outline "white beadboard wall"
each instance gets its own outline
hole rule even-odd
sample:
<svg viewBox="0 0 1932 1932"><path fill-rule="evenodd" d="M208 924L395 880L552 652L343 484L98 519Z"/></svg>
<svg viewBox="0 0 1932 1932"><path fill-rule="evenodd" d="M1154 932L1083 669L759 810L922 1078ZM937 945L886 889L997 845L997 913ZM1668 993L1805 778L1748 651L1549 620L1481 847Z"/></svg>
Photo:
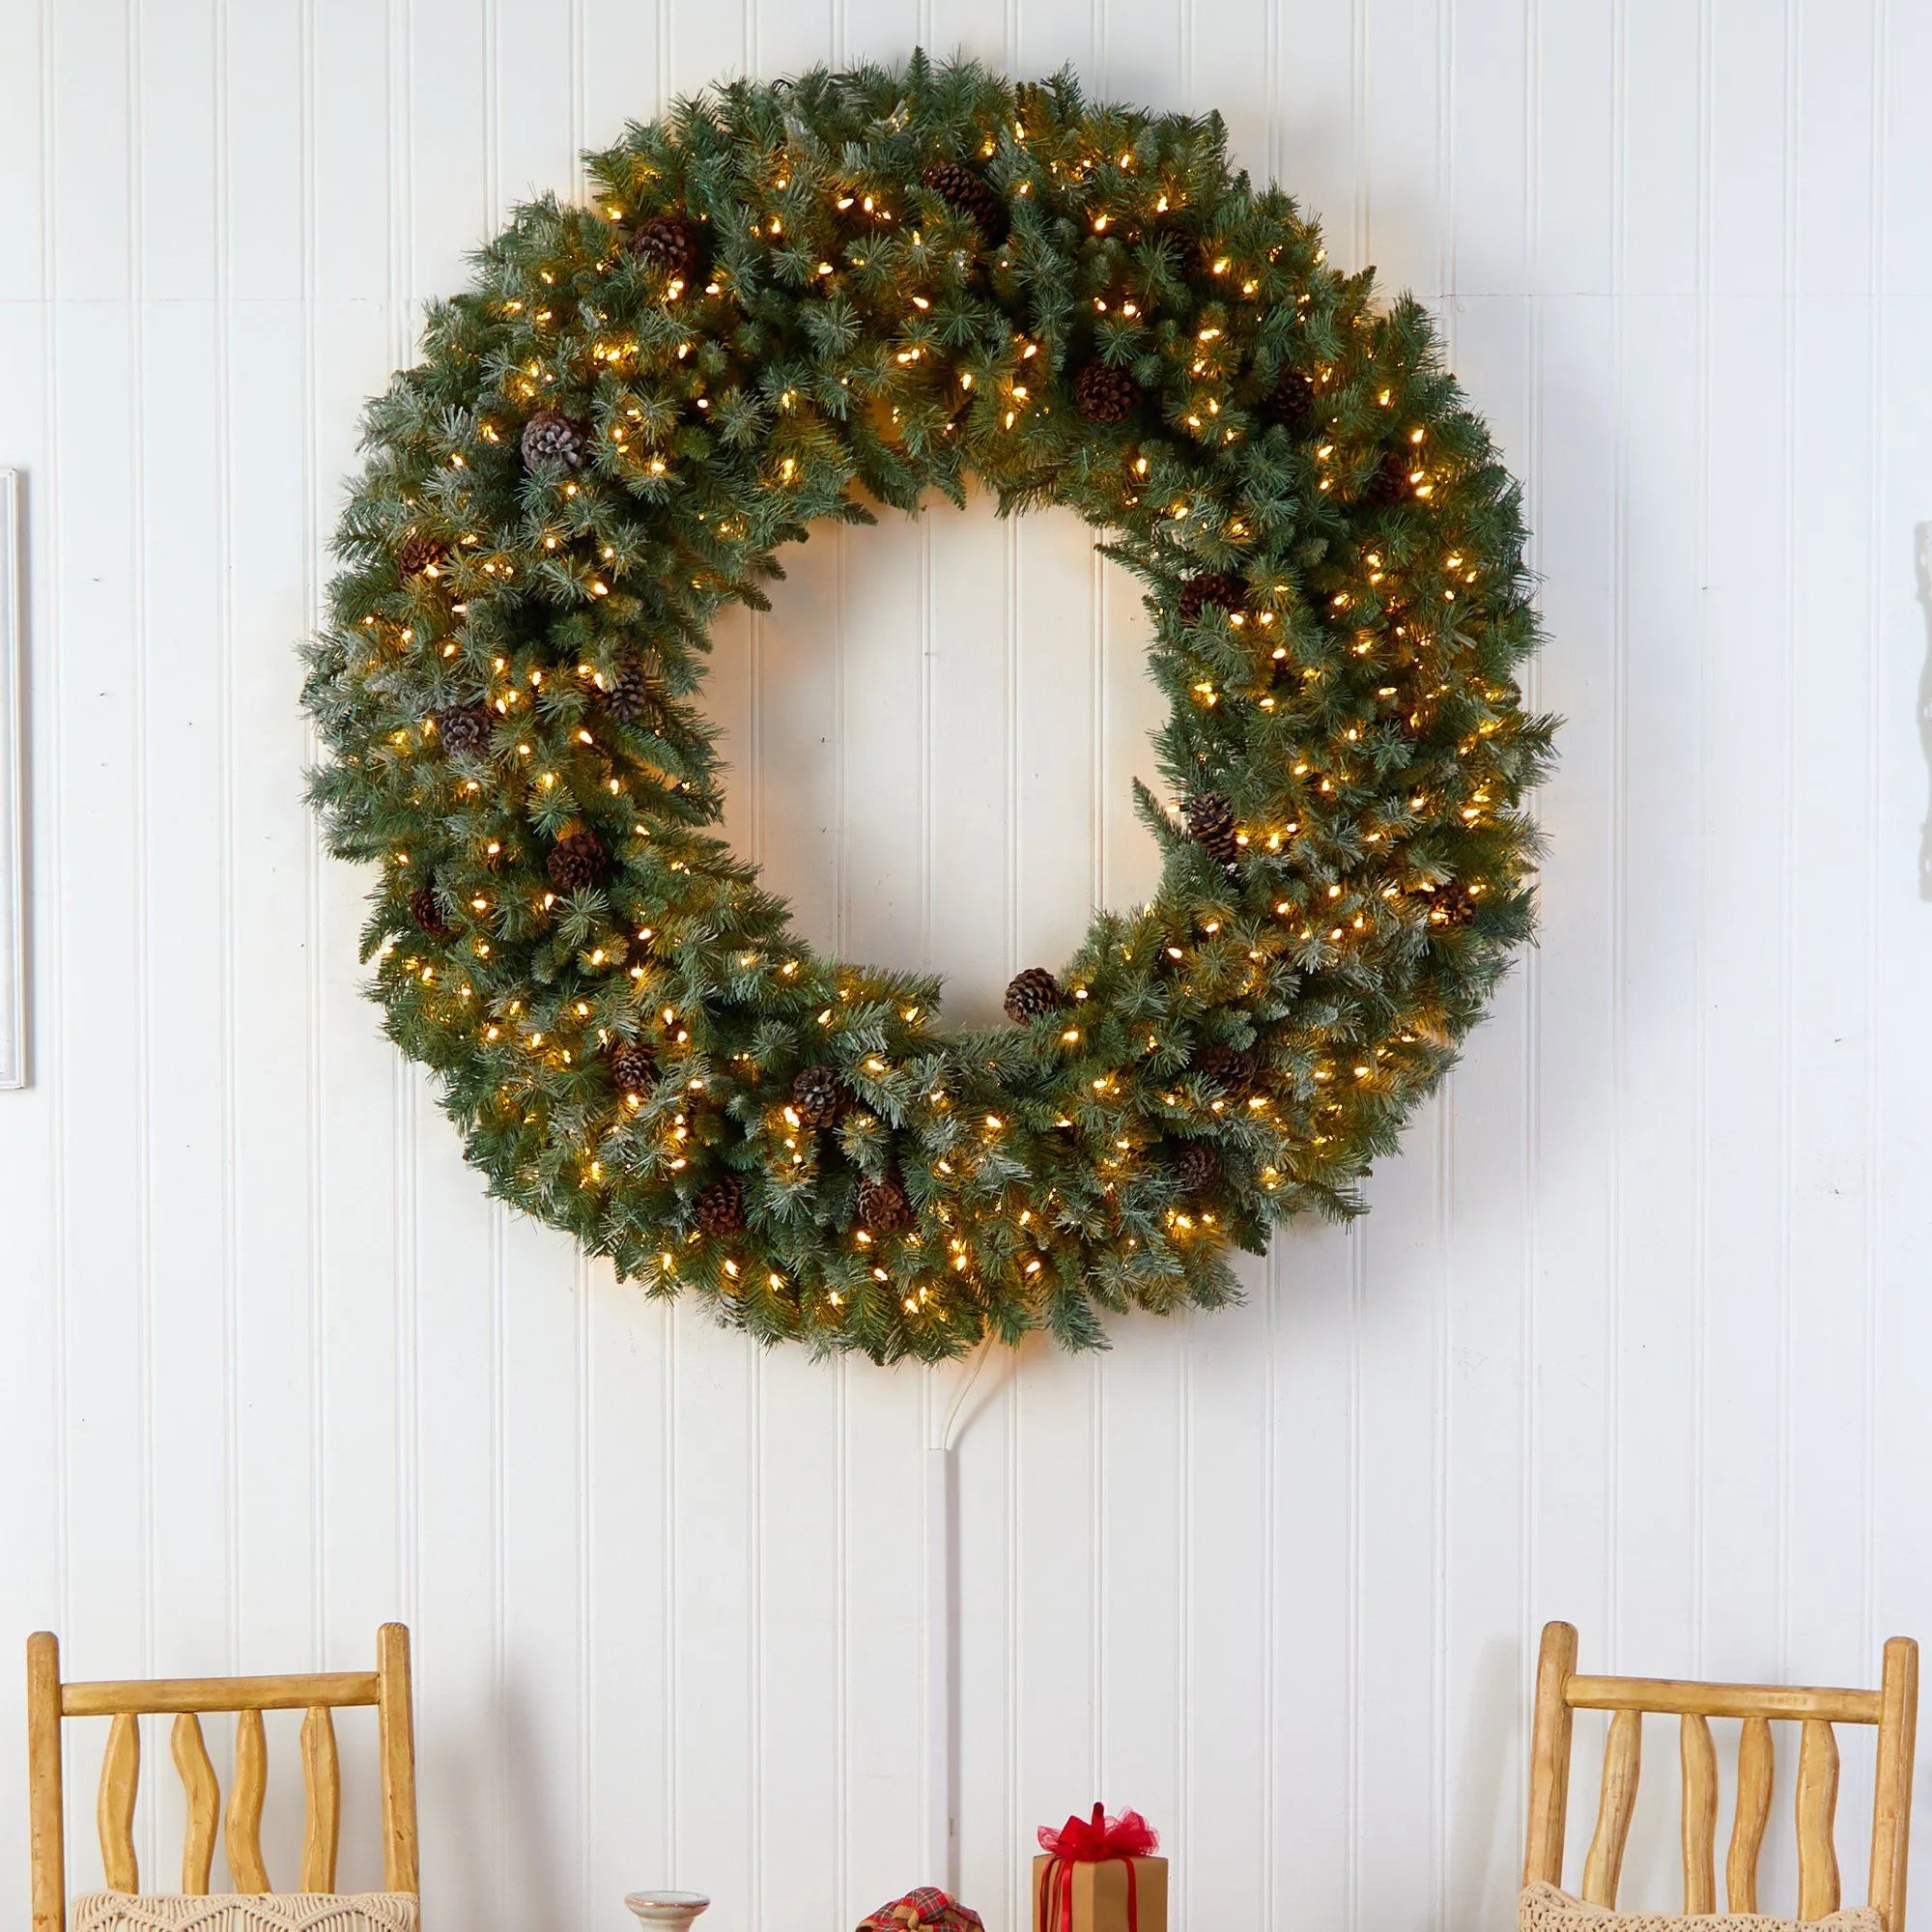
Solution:
<svg viewBox="0 0 1932 1932"><path fill-rule="evenodd" d="M1102 1795L1158 1822L1174 1853L1179 1926L1391 1932L1505 1927L1520 1845L1527 1667L1542 1618L1570 1615L1601 1667L1868 1681L1890 1630L1932 1637L1932 1063L1925 525L1932 520L1932 17L1927 0L0 0L0 460L27 472L35 1087L0 1097L0 1647L52 1625L78 1675L355 1665L391 1614L416 1633L428 1922L503 1932L618 1932L624 1889L673 1882L711 1891L717 1931L833 1932L924 1876L925 1439L953 1384L756 1350L640 1296L484 1200L420 1079L395 1062L356 986L357 879L323 858L300 805L297 640L315 618L358 401L409 354L418 312L524 192L573 186L576 152L718 74L960 47L1025 73L1075 62L1095 94L1225 113L1239 161L1289 183L1326 222L1334 259L1418 288L1526 485L1550 643L1537 695L1571 720L1548 792L1544 939L1354 1228L1285 1236L1239 1312L1122 1327L1111 1354L1071 1361L1033 1348L974 1389L957 1457L959 1876L995 1932L1022 1923L1033 1829ZM713 691L734 760L731 828L827 944L953 974L956 1012L989 1012L1012 969L1064 956L1093 902L1144 889L1151 858L1126 806L1150 717L1138 601L1065 516L1002 526L983 506L812 541L768 617L723 627ZM17 1671L0 1668L0 1916L25 1923L25 1823ZM173 1870L178 1800L156 1734L140 1842L157 1883ZM367 1741L348 1738L347 1877L373 1878ZM1674 1828L1657 1804L1628 1883L1668 1901ZM75 1879L92 1876L90 1741L73 1736ZM1846 1872L1861 1892L1858 1750L1847 1753ZM298 1804L285 1787L273 1822L286 1875ZM1652 1779L1674 1785L1675 1738L1655 1727Z"/></svg>

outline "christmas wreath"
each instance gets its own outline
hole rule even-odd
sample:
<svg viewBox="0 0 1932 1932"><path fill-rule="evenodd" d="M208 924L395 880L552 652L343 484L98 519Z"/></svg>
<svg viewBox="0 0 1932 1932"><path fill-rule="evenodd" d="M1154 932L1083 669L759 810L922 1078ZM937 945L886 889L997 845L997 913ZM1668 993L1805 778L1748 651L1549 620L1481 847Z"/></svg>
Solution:
<svg viewBox="0 0 1932 1932"><path fill-rule="evenodd" d="M1319 233L1286 195L1229 171L1222 122L1085 103L1069 75L1032 85L915 55L909 65L723 87L591 156L592 203L532 202L480 253L471 286L429 312L423 357L367 410L365 465L340 526L329 625L310 646L305 700L328 752L310 785L335 853L382 867L364 940L392 1039L441 1077L446 1107L495 1191L665 1294L689 1291L759 1338L932 1359L1042 1326L1069 1348L1099 1344L1104 1311L1219 1305L1235 1296L1230 1249L1263 1250L1272 1221L1356 1208L1353 1187L1443 1071L1530 923L1534 834L1521 801L1547 762L1550 724L1522 710L1518 674L1536 644L1517 489L1439 360L1423 309L1327 268ZM1153 674L1173 704L1154 745L1173 805L1138 788L1164 867L1151 903L1098 916L1074 957L1011 981L1006 1028L947 1032L936 980L818 955L721 839L714 738L696 707L709 619L729 600L761 607L777 551L823 519L869 520L863 498L909 509L930 489L958 500L975 476L1009 510L1071 507L1147 588Z"/></svg>

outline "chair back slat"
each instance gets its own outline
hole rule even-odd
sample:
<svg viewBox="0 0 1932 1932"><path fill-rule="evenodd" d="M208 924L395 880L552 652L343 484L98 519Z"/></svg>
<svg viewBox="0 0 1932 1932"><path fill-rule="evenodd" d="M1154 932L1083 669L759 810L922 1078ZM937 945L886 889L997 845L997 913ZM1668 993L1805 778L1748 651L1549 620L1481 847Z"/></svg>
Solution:
<svg viewBox="0 0 1932 1932"><path fill-rule="evenodd" d="M225 1823L225 1843L232 1883L239 1893L267 1893L270 1889L261 1850L260 1830L267 1785L267 1756L265 1729L261 1711L248 1708L237 1714L234 1765Z"/></svg>
<svg viewBox="0 0 1932 1932"><path fill-rule="evenodd" d="M206 1895L209 1891L219 1813L219 1788L197 1716L185 1712L177 1716L172 1730L172 1755L183 1783L186 1802L186 1821L184 1840L182 1890L189 1895Z"/></svg>
<svg viewBox="0 0 1932 1932"><path fill-rule="evenodd" d="M1681 1839L1684 1874L1685 1911L1689 1916L1715 1912L1715 1841L1718 1808L1718 1782L1716 1754L1707 1718L1695 1713L1685 1713L1680 1719L1680 1749L1682 1783Z"/></svg>
<svg viewBox="0 0 1932 1932"><path fill-rule="evenodd" d="M139 1775L140 1740L136 1716L125 1713L114 1717L101 1768L97 1807L97 1823L106 1883L111 1889L131 1892L139 1890L138 1866L132 1832Z"/></svg>
<svg viewBox="0 0 1932 1932"><path fill-rule="evenodd" d="M1551 1623L1544 1631L1536 1682L1523 1878L1560 1886L1574 1710L1602 1709L1610 1715L1596 1827L1585 1859L1580 1889L1586 1902L1614 1908L1638 1778L1642 1717L1668 1714L1680 1718L1681 1833L1686 1914L1715 1912L1714 1855L1719 1792L1711 1719L1741 1719L1736 1804L1726 1860L1726 1907L1733 1914L1758 1913L1757 1868L1771 1812L1774 1769L1773 1721L1795 1721L1800 1728L1795 1814L1798 1848L1798 1918L1812 1922L1841 1908L1841 1886L1834 1835L1839 1758L1834 1723L1868 1723L1878 1730L1869 1899L1886 1932L1904 1932L1906 1869L1917 1705L1917 1645L1902 1636L1888 1641L1880 1690L1775 1686L1579 1674L1576 1632L1567 1624Z"/></svg>
<svg viewBox="0 0 1932 1932"><path fill-rule="evenodd" d="M1726 1870L1727 1910L1734 1914L1756 1914L1756 1882L1760 1852L1770 1820L1775 1765L1775 1747L1769 1720L1761 1716L1745 1719L1739 1742L1736 1802Z"/></svg>
<svg viewBox="0 0 1932 1932"><path fill-rule="evenodd" d="M1840 1758L1832 1725L1818 1719L1806 1719L1802 1727L1796 1796L1798 1856L1799 1919L1808 1922L1839 1909L1840 1881L1833 1835Z"/></svg>
<svg viewBox="0 0 1932 1932"><path fill-rule="evenodd" d="M1582 1896L1589 1902L1606 1907L1615 1907L1622 1864L1639 1777L1642 1714L1634 1710L1618 1710L1612 1718L1605 1747L1597 1826L1583 1864Z"/></svg>
<svg viewBox="0 0 1932 1932"><path fill-rule="evenodd" d="M300 1871L300 1889L305 1892L328 1892L334 1889L339 1832L340 1788L336 1740L329 1709L317 1705L307 1712L301 1728L300 1743L305 1791L305 1824Z"/></svg>

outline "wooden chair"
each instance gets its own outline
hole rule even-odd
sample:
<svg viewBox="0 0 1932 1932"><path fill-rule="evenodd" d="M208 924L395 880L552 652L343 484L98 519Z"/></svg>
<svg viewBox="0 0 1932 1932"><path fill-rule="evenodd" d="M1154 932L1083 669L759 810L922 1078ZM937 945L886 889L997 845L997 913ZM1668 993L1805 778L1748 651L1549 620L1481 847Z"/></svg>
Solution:
<svg viewBox="0 0 1932 1932"><path fill-rule="evenodd" d="M139 1769L139 1715L173 1713L172 1754L188 1801L180 1889L188 1895L208 1893L221 1795L199 1724L201 1713L237 1713L234 1767L223 1833L231 1877L238 1892L270 1891L259 1843L268 1759L262 1712L303 1709L300 1744L306 1804L298 1890L333 1892L338 1840L340 1786L332 1711L373 1705L378 1716L385 1889L410 1892L417 1890L417 1849L409 1632L392 1622L379 1631L374 1671L144 1681L61 1681L57 1638L44 1631L27 1639L27 1673L32 1932L65 1932L67 1912L61 1719L106 1716L112 1719L99 1781L97 1814L106 1885L119 1892L140 1889L132 1829Z"/></svg>
<svg viewBox="0 0 1932 1932"><path fill-rule="evenodd" d="M1889 1932L1903 1932L1918 1691L1918 1645L1896 1636L1885 1644L1881 1686L1877 1690L1759 1686L1577 1674L1577 1632L1568 1623L1552 1622L1543 1631L1535 1692L1524 1882L1560 1885L1574 1712L1581 1708L1610 1711L1598 1817L1582 1872L1581 1896L1598 1905L1614 1906L1639 1771L1641 1721L1645 1712L1678 1717L1682 1774L1681 1836L1686 1914L1715 1912L1714 1848L1718 1808L1718 1773L1709 1719L1742 1719L1735 1812L1725 1866L1728 1911L1755 1913L1758 1858L1769 1821L1774 1768L1773 1720L1801 1724L1797 1772L1798 1918L1813 1920L1840 1907L1840 1883L1833 1833L1839 1771L1833 1722L1872 1724L1878 1728L1868 1897Z"/></svg>

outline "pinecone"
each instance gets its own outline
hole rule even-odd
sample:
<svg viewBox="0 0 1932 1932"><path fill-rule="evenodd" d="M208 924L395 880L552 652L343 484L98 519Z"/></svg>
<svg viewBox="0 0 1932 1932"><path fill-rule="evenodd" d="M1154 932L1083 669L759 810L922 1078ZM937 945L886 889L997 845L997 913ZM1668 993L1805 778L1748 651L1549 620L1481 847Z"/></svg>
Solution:
<svg viewBox="0 0 1932 1932"><path fill-rule="evenodd" d="M631 236L630 251L649 267L663 271L667 278L690 283L695 279L700 259L700 241L694 227L674 215L656 216L640 224Z"/></svg>
<svg viewBox="0 0 1932 1932"><path fill-rule="evenodd" d="M582 830L566 836L554 846L548 858L546 868L552 884L558 893L570 894L594 886L603 878L609 863L608 850L594 832Z"/></svg>
<svg viewBox="0 0 1932 1932"><path fill-rule="evenodd" d="M642 1094L655 1083L658 1073L658 1063L652 1048L644 1041L625 1041L613 1046L608 1057L612 1081L621 1094Z"/></svg>
<svg viewBox="0 0 1932 1932"><path fill-rule="evenodd" d="M414 888L409 895L408 906L412 921L426 936L439 940L445 940L455 936L457 929L444 913L439 892L432 880Z"/></svg>
<svg viewBox="0 0 1932 1932"><path fill-rule="evenodd" d="M944 162L925 169L921 179L923 185L937 193L950 207L973 219L986 245L996 247L1006 239L1010 226L1007 208L999 193L977 173L957 162Z"/></svg>
<svg viewBox="0 0 1932 1932"><path fill-rule="evenodd" d="M399 572L407 578L420 575L434 567L440 572L447 565L450 554L448 545L440 539L422 531L412 528L406 533L396 549L395 556Z"/></svg>
<svg viewBox="0 0 1932 1932"><path fill-rule="evenodd" d="M1194 1058L1192 1070L1221 1088L1231 1096L1244 1093L1256 1084L1259 1068L1256 1057L1249 1049L1217 1044L1206 1047Z"/></svg>
<svg viewBox="0 0 1932 1932"><path fill-rule="evenodd" d="M586 426L555 410L544 410L531 416L525 426L521 440L521 451L526 469L549 464L571 469L582 468L586 458L588 435Z"/></svg>
<svg viewBox="0 0 1932 1932"><path fill-rule="evenodd" d="M735 1177L728 1176L706 1186L696 1198L696 1214L698 1227L707 1236L720 1236L742 1233L748 1225L743 1182Z"/></svg>
<svg viewBox="0 0 1932 1932"><path fill-rule="evenodd" d="M651 683L639 661L630 657L611 675L608 683L599 687L599 699L611 716L626 725L653 720L658 713Z"/></svg>
<svg viewBox="0 0 1932 1932"><path fill-rule="evenodd" d="M1225 867L1233 865L1240 855L1233 808L1224 795L1211 791L1193 795L1184 804L1183 812L1189 835L1209 856Z"/></svg>
<svg viewBox="0 0 1932 1932"><path fill-rule="evenodd" d="M1080 414L1091 422L1109 426L1126 421L1140 410L1145 398L1140 384L1126 372L1097 360L1084 364L1075 377L1073 386L1074 401Z"/></svg>
<svg viewBox="0 0 1932 1932"><path fill-rule="evenodd" d="M1279 375L1273 387L1260 403L1258 412L1265 422L1282 426L1294 433L1304 431L1313 420L1315 409L1315 390L1310 379L1296 371L1287 369Z"/></svg>
<svg viewBox="0 0 1932 1932"><path fill-rule="evenodd" d="M1173 1171L1182 1192L1196 1195L1218 1182L1222 1176L1222 1165L1219 1154L1211 1145L1204 1142L1190 1142L1183 1146L1173 1162Z"/></svg>
<svg viewBox="0 0 1932 1932"><path fill-rule="evenodd" d="M1005 994L1004 1009L1009 1019L1016 1025L1024 1024L1037 1016L1057 1009L1063 1003L1061 989L1053 974L1046 969L1036 967L1024 970L1011 980Z"/></svg>
<svg viewBox="0 0 1932 1932"><path fill-rule="evenodd" d="M1361 493L1360 500L1366 507L1388 508L1407 498L1411 492L1409 477L1410 465L1407 457L1399 450L1391 450L1385 454Z"/></svg>
<svg viewBox="0 0 1932 1932"><path fill-rule="evenodd" d="M487 704L477 702L441 708L432 713L438 737L447 753L453 754L473 753L487 749L493 734L496 719Z"/></svg>
<svg viewBox="0 0 1932 1932"><path fill-rule="evenodd" d="M1476 893L1464 884L1454 882L1421 895L1428 909L1427 918L1431 926L1439 929L1461 930L1471 924L1477 913Z"/></svg>
<svg viewBox="0 0 1932 1932"><path fill-rule="evenodd" d="M876 1234L889 1234L902 1229L911 1223L913 1214L910 1199L896 1176L889 1175L881 1179L862 1180L858 1190L857 1205L860 1221L869 1231Z"/></svg>
<svg viewBox="0 0 1932 1932"><path fill-rule="evenodd" d="M1224 573L1201 573L1187 579L1181 586L1178 602L1179 612L1182 621L1188 624L1198 623L1205 609L1214 607L1236 615L1243 611L1246 600L1245 585L1239 578Z"/></svg>
<svg viewBox="0 0 1932 1932"><path fill-rule="evenodd" d="M805 1127L814 1128L835 1124L854 1103L854 1095L843 1076L831 1066L815 1065L804 1068L795 1077L791 1090L791 1105Z"/></svg>

